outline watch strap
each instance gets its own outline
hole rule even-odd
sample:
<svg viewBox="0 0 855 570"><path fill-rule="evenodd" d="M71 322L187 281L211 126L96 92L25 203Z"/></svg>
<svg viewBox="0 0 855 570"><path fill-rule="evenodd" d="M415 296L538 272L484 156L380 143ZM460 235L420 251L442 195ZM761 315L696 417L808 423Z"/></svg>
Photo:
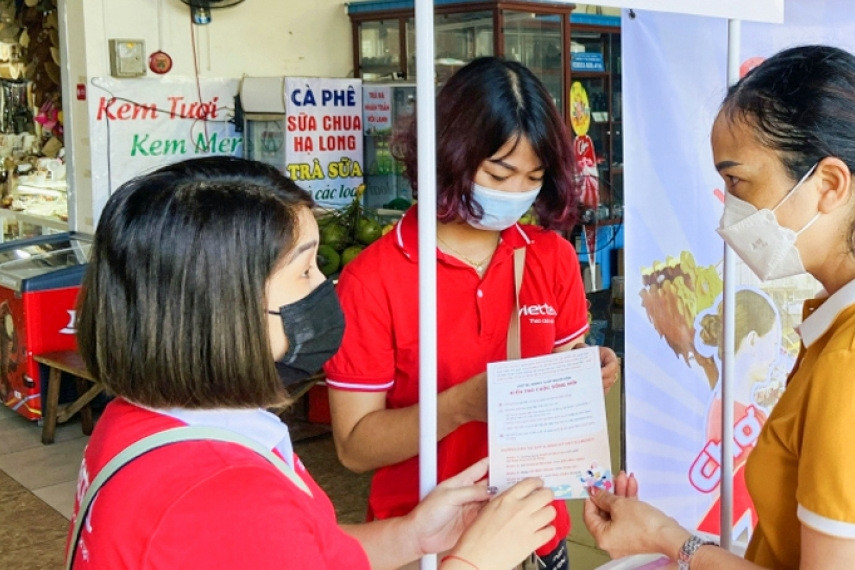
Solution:
<svg viewBox="0 0 855 570"><path fill-rule="evenodd" d="M677 560L679 570L689 570L692 558L696 552L701 546L708 545L715 545L715 542L706 540L696 535L693 535L684 542L679 551Z"/></svg>

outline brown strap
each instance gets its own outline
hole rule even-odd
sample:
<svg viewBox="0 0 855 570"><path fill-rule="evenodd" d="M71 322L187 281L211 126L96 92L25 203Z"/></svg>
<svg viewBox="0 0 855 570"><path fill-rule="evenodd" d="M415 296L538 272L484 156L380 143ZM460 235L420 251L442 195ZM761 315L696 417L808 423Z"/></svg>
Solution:
<svg viewBox="0 0 855 570"><path fill-rule="evenodd" d="M509 325L507 341L507 360L519 359L521 357L520 324L520 312L519 294L522 282L526 251L524 247L514 250L514 271L515 293L514 302Z"/></svg>

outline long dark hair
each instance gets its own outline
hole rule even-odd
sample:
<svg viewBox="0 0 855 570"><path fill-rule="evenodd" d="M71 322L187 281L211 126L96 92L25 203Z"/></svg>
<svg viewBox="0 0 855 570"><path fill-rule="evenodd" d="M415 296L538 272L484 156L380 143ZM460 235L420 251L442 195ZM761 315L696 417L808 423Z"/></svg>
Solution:
<svg viewBox="0 0 855 570"><path fill-rule="evenodd" d="M508 141L526 137L545 168L545 175L540 193L534 206L539 222L547 228L570 229L576 222L579 192L574 173L575 162L568 133L549 92L531 71L519 63L495 57L482 57L474 60L455 73L442 88L436 101L437 133L437 214L440 221L479 219L483 213L471 199L473 179L482 162L491 157ZM415 119L393 140L393 154L405 164L405 174L413 188L417 191L417 137Z"/></svg>
<svg viewBox="0 0 855 570"><path fill-rule="evenodd" d="M300 208L312 206L311 196L269 165L230 157L209 157L176 163L126 182L109 198L98 223L91 256L79 299L78 344L89 369L111 392L148 406L198 408L264 406L282 403L286 398L270 352L264 301L266 283L278 260L293 247Z"/></svg>

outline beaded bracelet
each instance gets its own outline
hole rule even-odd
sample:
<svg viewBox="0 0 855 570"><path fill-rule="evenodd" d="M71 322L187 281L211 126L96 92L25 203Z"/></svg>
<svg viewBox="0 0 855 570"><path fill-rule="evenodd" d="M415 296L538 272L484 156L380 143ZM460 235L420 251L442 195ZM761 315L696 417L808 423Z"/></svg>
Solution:
<svg viewBox="0 0 855 570"><path fill-rule="evenodd" d="M448 560L457 560L472 567L472 568L476 570L480 570L477 566L471 562L457 555L451 554L444 556L441 560L441 564Z"/></svg>

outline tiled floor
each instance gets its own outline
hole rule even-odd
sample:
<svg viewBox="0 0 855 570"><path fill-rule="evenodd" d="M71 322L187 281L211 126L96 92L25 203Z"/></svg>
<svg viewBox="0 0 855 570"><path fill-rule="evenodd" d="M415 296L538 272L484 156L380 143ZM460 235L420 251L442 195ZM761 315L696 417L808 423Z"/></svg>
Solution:
<svg viewBox="0 0 855 570"><path fill-rule="evenodd" d="M41 444L41 427L35 422L29 421L6 407L0 405L0 469L68 519L73 506L74 490L82 453L89 438L83 434L78 422L74 419L57 427L55 443L48 445Z"/></svg>
<svg viewBox="0 0 855 570"><path fill-rule="evenodd" d="M55 569L62 568L63 555L68 527L68 520L10 477L0 471L0 568Z"/></svg>
<svg viewBox="0 0 855 570"><path fill-rule="evenodd" d="M69 517L72 512L78 468L88 437L83 435L77 418L57 426L55 442L49 445L41 444L41 427L0 404L0 568L53 569L61 568ZM350 473L337 460L331 438L319 425L289 420L296 451L316 480L332 499L340 522L350 523L363 521L370 476Z"/></svg>
<svg viewBox="0 0 855 570"><path fill-rule="evenodd" d="M41 427L36 423L26 419L0 404L0 568L29 568L46 569L61 568L69 518L73 503L77 472L88 437L84 436L78 422L73 420L58 427L54 445L41 444Z"/></svg>

